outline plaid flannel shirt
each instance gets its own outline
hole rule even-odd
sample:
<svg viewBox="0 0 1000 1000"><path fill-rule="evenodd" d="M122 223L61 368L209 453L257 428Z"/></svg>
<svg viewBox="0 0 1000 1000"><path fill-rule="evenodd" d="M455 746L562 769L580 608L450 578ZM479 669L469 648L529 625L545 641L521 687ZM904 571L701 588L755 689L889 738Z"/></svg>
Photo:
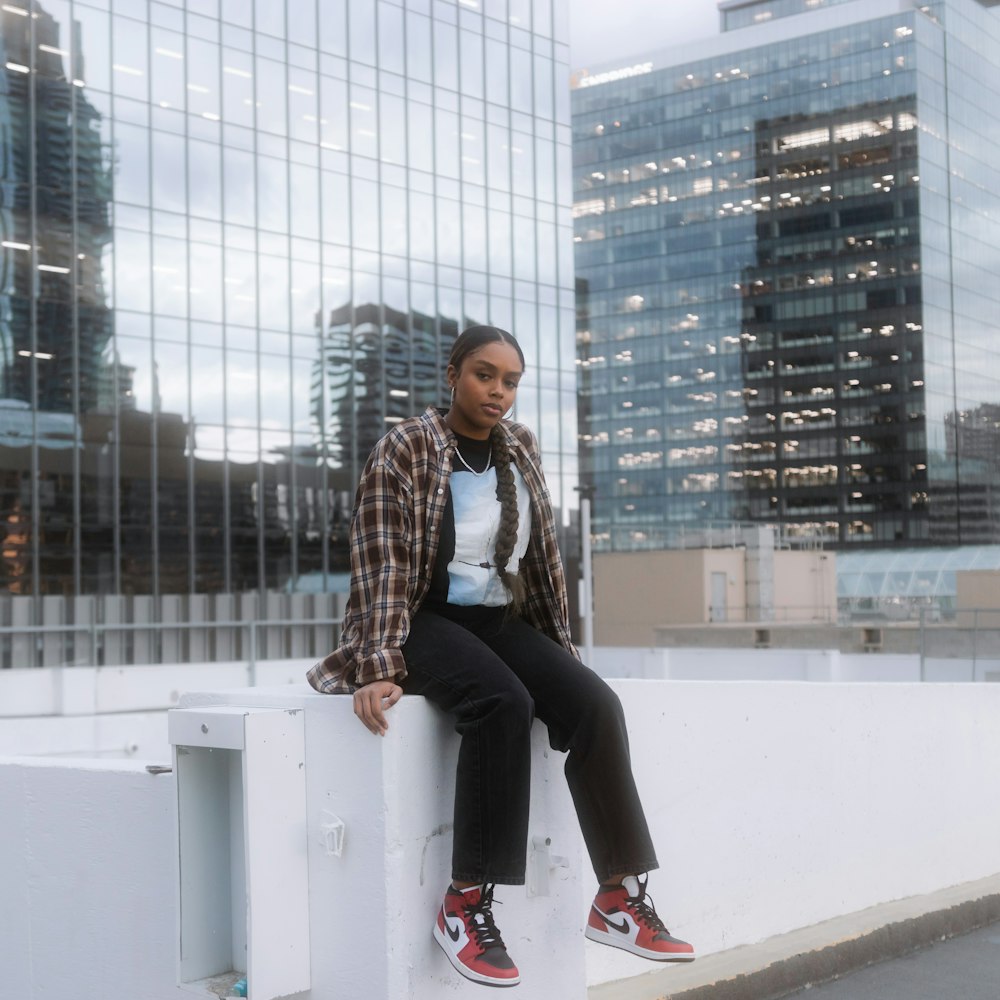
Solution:
<svg viewBox="0 0 1000 1000"><path fill-rule="evenodd" d="M351 585L339 647L308 670L307 679L316 690L326 693L348 693L376 679L399 682L407 675L401 648L407 639L411 618L427 595L438 547L442 517L446 505L456 440L438 408L430 407L421 415L399 423L377 443L369 458L358 487L350 535ZM520 568L527 590L521 613L525 620L578 656L570 636L566 587L549 493L543 477L536 437L525 425L503 421L510 452L525 481L532 504L532 535Z"/></svg>

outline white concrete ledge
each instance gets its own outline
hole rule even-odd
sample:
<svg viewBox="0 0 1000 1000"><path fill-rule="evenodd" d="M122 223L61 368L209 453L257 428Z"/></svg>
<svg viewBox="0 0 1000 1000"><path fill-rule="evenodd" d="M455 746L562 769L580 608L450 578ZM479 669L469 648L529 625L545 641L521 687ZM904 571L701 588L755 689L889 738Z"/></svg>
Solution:
<svg viewBox="0 0 1000 1000"><path fill-rule="evenodd" d="M613 681L629 719L634 767L662 867L650 881L654 900L671 930L694 942L704 959L689 969L660 970L661 988L698 973L718 955L812 926L829 931L845 915L988 878L1000 871L1000 684ZM383 741L369 735L352 716L350 699L316 695L303 685L185 696L182 705L230 704L304 709L308 805L302 831L309 857L309 906L313 963L311 1000L336 996L428 1000L480 990L457 979L430 938L430 924L448 877L453 773L458 741L447 719L420 698L405 698L392 711L392 729ZM68 995L106 999L180 1000L174 983L176 938L175 792L173 775L150 776L140 764L69 762L38 758L0 761L0 951L3 995L22 1000ZM524 976L517 996L580 1000L586 988L648 974L649 964L581 938L593 877L581 847L558 756L548 750L543 727L536 725L531 832L552 837L551 853L569 858L569 868L553 870L549 896L530 896L526 887L499 890L498 922ZM342 857L327 855L322 828L327 811L347 824Z"/></svg>
<svg viewBox="0 0 1000 1000"><path fill-rule="evenodd" d="M450 879L454 774L459 741L448 718L423 698L405 697L389 712L390 729L383 740L368 733L355 718L350 697L319 695L305 685L185 695L180 709L218 705L303 709L305 714L307 814L312 972L311 1000L335 996L383 1000L436 1000L445 995L479 995L480 988L459 979L431 937L432 923ZM548 885L498 886L496 920L522 975L519 998L582 998L585 993L581 840L562 772L563 757L548 749L546 729L537 723L533 733L532 793L529 838L550 839L548 857L565 858L565 866L547 870ZM328 854L322 828L333 816L345 824L342 856Z"/></svg>

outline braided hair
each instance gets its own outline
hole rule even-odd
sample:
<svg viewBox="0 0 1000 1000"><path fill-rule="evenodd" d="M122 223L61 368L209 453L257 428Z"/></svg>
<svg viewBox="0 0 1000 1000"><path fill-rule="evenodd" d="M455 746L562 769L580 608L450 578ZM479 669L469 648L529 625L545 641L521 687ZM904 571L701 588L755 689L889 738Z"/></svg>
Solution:
<svg viewBox="0 0 1000 1000"><path fill-rule="evenodd" d="M519 520L516 489L506 432L499 421L492 429L490 439L497 478L496 496L501 505L501 515L495 548L495 564L499 578L509 596L509 611L516 614L525 598L525 585L520 575L509 573L507 567L516 543ZM474 326L465 330L455 341L449 359L449 364L458 372L466 357L489 342L505 342L515 349L524 368L524 356L515 338L508 332L493 326Z"/></svg>

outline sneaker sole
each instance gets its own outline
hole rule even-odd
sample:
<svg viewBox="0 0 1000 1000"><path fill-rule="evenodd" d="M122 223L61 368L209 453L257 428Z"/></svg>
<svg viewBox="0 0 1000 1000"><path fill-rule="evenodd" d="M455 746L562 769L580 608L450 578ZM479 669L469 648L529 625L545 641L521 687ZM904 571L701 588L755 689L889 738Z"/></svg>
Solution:
<svg viewBox="0 0 1000 1000"><path fill-rule="evenodd" d="M697 956L693 953L668 953L656 952L641 948L629 940L622 938L614 938L607 934L588 926L585 932L585 937L591 941L631 953L640 957L655 961L684 963L694 961Z"/></svg>
<svg viewBox="0 0 1000 1000"><path fill-rule="evenodd" d="M455 970L465 978L477 984L492 987L503 988L517 986L520 982L520 977L505 979L497 979L484 976L470 969L461 963L449 947L444 935L436 921L433 928L434 938Z"/></svg>

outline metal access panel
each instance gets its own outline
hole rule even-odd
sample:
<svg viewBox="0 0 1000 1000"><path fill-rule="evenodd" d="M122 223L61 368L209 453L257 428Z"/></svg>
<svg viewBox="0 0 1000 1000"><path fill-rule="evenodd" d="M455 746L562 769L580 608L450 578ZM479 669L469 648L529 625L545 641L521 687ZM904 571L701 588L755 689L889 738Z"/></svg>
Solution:
<svg viewBox="0 0 1000 1000"><path fill-rule="evenodd" d="M248 981L248 1000L271 1000L310 989L304 737L302 713L296 710L207 707L170 711L167 725L174 755L178 802L179 916L178 941L178 985L209 998L219 979L244 973Z"/></svg>

